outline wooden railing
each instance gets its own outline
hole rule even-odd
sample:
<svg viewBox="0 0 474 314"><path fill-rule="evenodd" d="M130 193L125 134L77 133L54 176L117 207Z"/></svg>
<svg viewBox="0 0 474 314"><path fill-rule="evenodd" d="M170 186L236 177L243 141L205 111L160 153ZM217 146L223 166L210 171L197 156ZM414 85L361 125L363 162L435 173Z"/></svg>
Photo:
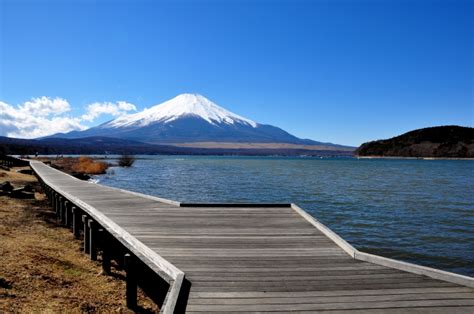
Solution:
<svg viewBox="0 0 474 314"><path fill-rule="evenodd" d="M1 166L12 167L19 167L28 166L29 164L29 162L18 158L6 155L0 155L0 164Z"/></svg>
<svg viewBox="0 0 474 314"><path fill-rule="evenodd" d="M160 313L174 313L184 277L184 273L134 237L102 213L73 195L66 192L59 186L51 183L47 178L41 176L37 169L41 163L37 161L31 161L30 164L44 190L49 202L57 215L60 223L70 228L75 237L79 238L82 233L84 244L84 252L90 255L91 260L96 260L98 250L102 251L102 266L105 273L110 273L110 260L113 259L126 270L127 304L130 308L135 308L137 297L136 292L138 268L145 265L170 285L160 309Z"/></svg>

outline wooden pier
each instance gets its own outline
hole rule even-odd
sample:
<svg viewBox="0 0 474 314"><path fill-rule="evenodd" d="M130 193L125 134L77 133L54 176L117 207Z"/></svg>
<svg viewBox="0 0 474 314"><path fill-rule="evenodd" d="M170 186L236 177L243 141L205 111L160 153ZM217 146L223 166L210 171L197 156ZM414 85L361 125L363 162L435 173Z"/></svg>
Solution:
<svg viewBox="0 0 474 314"><path fill-rule="evenodd" d="M360 252L294 204L227 204L186 204L82 181L36 161L31 161L31 166L38 177L60 221L71 229L75 236L84 238L84 249L92 259L102 260L104 271L110 271L110 260L116 260L127 272L127 304L132 308L136 306L136 286L140 286L160 306L162 313L195 312L327 312L392 313L422 312L431 313L474 313L474 278L411 264Z"/></svg>

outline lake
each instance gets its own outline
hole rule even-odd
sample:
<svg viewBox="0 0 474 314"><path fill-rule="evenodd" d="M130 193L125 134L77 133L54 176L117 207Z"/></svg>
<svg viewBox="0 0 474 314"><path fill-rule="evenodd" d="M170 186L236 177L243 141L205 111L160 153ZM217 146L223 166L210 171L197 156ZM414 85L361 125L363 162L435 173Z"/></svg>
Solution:
<svg viewBox="0 0 474 314"><path fill-rule="evenodd" d="M111 167L108 174L95 177L99 183L179 201L194 202L252 202L295 203L332 229L357 248L363 251L467 275L474 276L474 161L446 160L422 160L331 158L327 159L311 158L191 156L139 156L132 168Z"/></svg>

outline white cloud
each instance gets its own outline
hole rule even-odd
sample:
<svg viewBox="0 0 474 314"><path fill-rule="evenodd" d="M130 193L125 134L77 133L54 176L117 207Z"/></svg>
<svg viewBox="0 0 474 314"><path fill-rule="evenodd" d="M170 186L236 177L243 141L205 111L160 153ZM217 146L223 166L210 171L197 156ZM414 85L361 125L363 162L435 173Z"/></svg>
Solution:
<svg viewBox="0 0 474 314"><path fill-rule="evenodd" d="M70 106L68 102L64 99L60 98L55 98L53 99L48 97L42 96L43 97L34 98L30 101L28 101L19 106L20 110L23 112L43 117L50 115L50 114L55 115L59 115L66 112L70 111Z"/></svg>
<svg viewBox="0 0 474 314"><path fill-rule="evenodd" d="M58 97L52 98L43 96L43 97L34 98L19 105L13 106L4 102L0 101L0 135L4 136L24 138L35 138L50 135L57 133L63 133L75 130L83 130L87 128L83 123L84 121L91 122L98 117L104 114L108 114L114 116L119 116L136 109L135 105L123 101L119 101L115 103L108 102L91 104L86 107L86 113L80 117L73 117L66 115L72 108L67 100Z"/></svg>
<svg viewBox="0 0 474 314"><path fill-rule="evenodd" d="M119 101L115 103L109 102L104 102L100 103L98 102L87 105L87 113L81 116L81 118L86 121L92 121L96 118L103 114L107 114L111 115L115 117L120 116L125 114L129 111L137 111L136 107L132 104L124 101Z"/></svg>
<svg viewBox="0 0 474 314"><path fill-rule="evenodd" d="M68 132L74 130L83 130L88 128L81 124L80 120L76 118L66 117L57 117L49 118L40 117L36 118L31 118L20 120L15 121L15 129L12 131L7 133L7 136L11 137L26 138L36 138L45 136L57 133L63 133ZM2 123L0 120L0 124Z"/></svg>

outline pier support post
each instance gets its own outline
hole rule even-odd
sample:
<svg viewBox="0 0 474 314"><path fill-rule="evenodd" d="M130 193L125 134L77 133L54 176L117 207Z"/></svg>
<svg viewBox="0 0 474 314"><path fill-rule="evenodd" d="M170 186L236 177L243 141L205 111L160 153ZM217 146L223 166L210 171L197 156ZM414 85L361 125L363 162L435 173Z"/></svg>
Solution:
<svg viewBox="0 0 474 314"><path fill-rule="evenodd" d="M94 261L98 260L97 259L97 246L96 227L97 227L95 223L92 219L88 219L89 235L89 243L90 259Z"/></svg>
<svg viewBox="0 0 474 314"><path fill-rule="evenodd" d="M71 212L72 210L72 228L73 234L76 239L79 238L80 234L80 213L77 207L72 207Z"/></svg>
<svg viewBox="0 0 474 314"><path fill-rule="evenodd" d="M129 254L125 254L124 259L124 263L126 274L126 304L129 309L135 309L137 306L137 284L134 272L133 257Z"/></svg>
<svg viewBox="0 0 474 314"><path fill-rule="evenodd" d="M51 190L49 186L45 186L45 193L47 197L48 205L52 206L50 205L52 205Z"/></svg>
<svg viewBox="0 0 474 314"><path fill-rule="evenodd" d="M88 220L87 215L83 215L82 217L83 227L84 228L83 231L84 252L85 254L89 254L89 235Z"/></svg>
<svg viewBox="0 0 474 314"><path fill-rule="evenodd" d="M57 193L55 192L53 192L53 198L52 196L53 200L52 202L53 204L53 209L56 214L57 214Z"/></svg>
<svg viewBox="0 0 474 314"><path fill-rule="evenodd" d="M68 215L68 227L71 231L72 233L74 220L73 213L73 205L75 204L71 203L69 208Z"/></svg>
<svg viewBox="0 0 474 314"><path fill-rule="evenodd" d="M63 203L63 199L60 195L58 202L58 219L60 224L62 224L62 218L63 206L64 208Z"/></svg>
<svg viewBox="0 0 474 314"><path fill-rule="evenodd" d="M57 210L57 214L59 218L59 222L61 223L62 222L62 218L63 202L63 198L62 196L58 196L58 203Z"/></svg>
<svg viewBox="0 0 474 314"><path fill-rule="evenodd" d="M100 240L100 245L102 252L102 269L105 274L110 274L111 272L111 258L109 246L110 244L108 240L108 236L104 229L99 229L98 232L98 236Z"/></svg>
<svg viewBox="0 0 474 314"><path fill-rule="evenodd" d="M64 201L63 212L63 219L62 221L63 225L67 226L68 222L67 223L68 218L69 202L70 201Z"/></svg>

